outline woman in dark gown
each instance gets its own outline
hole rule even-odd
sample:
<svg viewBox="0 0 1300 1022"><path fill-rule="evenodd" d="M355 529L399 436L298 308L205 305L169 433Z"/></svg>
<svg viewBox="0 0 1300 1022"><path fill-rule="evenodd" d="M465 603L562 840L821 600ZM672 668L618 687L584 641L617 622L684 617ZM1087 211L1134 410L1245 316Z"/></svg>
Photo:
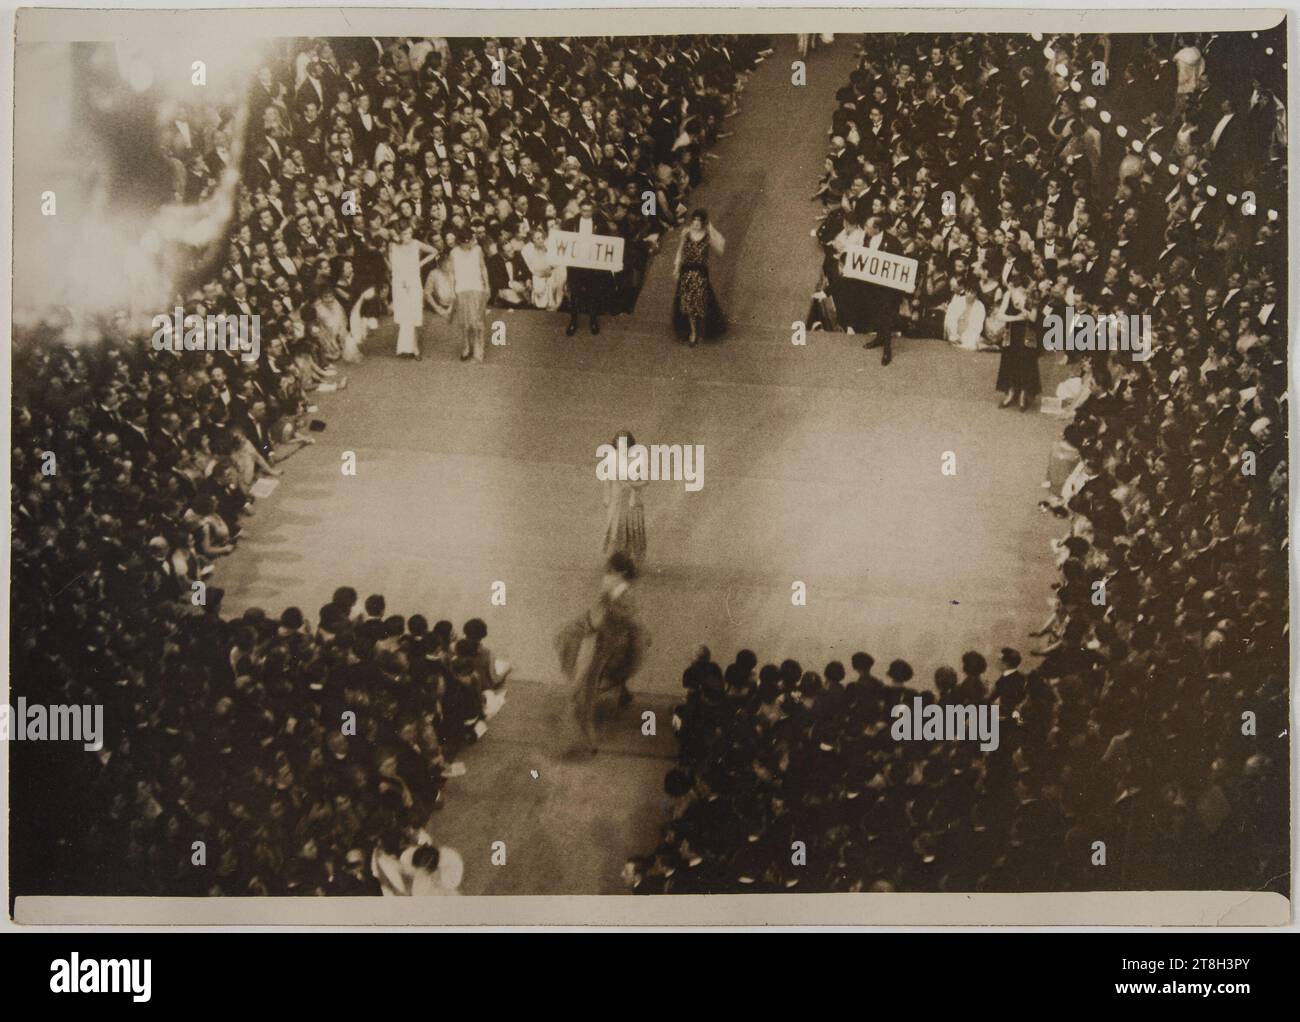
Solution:
<svg viewBox="0 0 1300 1022"><path fill-rule="evenodd" d="M996 389L1006 394L999 407L1008 407L1018 400L1021 411L1026 410L1030 399L1038 395L1041 388L1038 360L1039 347L1038 312L1036 296L1028 287L1025 277L1018 270L1012 277L1001 305L1000 312L1007 326L1003 341L996 385Z"/></svg>
<svg viewBox="0 0 1300 1022"><path fill-rule="evenodd" d="M555 641L562 669L572 686L571 702L579 737L572 750L596 753L595 711L597 699L605 692L617 689L619 708L632 701L632 696L626 685L641 665L649 640L648 633L641 624L631 586L637 574L632 561L623 552L616 552L608 559L599 597L594 607L560 631Z"/></svg>
<svg viewBox="0 0 1300 1022"><path fill-rule="evenodd" d="M675 260L676 288L673 309L674 327L680 339L693 347L701 339L713 339L722 335L728 325L709 281L709 250L721 255L725 249L725 238L709 224L707 212L699 208L691 216L690 222L683 234Z"/></svg>

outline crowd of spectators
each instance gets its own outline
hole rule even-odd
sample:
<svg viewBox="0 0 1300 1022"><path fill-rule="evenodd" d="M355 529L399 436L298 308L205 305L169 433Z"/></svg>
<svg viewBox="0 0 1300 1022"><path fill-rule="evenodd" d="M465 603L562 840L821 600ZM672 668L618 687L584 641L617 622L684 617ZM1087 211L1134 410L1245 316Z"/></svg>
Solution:
<svg viewBox="0 0 1300 1022"><path fill-rule="evenodd" d="M1286 326L1281 295L1285 232L1269 211L1285 209L1285 73L1276 57L1279 30L1252 40L1249 33L1196 36L1088 35L1049 38L1022 35L866 37L859 65L837 96L825 173L817 193L824 207L817 231L825 250L826 294L834 297L839 255L853 232L874 216L922 270L915 294L900 295L903 333L961 341L964 330L945 316L955 296L975 329L965 345L995 348L1004 340L1001 303L1014 278L1022 278L1042 314L1153 315L1158 347L1282 344ZM838 327L832 301L814 310L826 328Z"/></svg>
<svg viewBox="0 0 1300 1022"><path fill-rule="evenodd" d="M1288 645L1285 220L1269 221L1264 209L1285 210L1283 122L1262 37L1076 37L1045 42L1025 36L867 37L861 63L836 110L824 240L864 214L881 217L928 269L913 316L938 312L954 288L996 293L1014 263L1034 281L1045 303L1153 316L1152 357L1136 362L1123 353L1082 357L1084 388L1064 437L1079 458L1058 505L1070 532L1053 546L1061 573L1039 651L1002 648L994 672L976 650L920 685L906 661L894 660L880 679L866 652L812 671L791 660L764 665L748 650L723 670L703 649L684 674L687 699L678 711L680 756L664 783L673 811L660 847L629 862L628 878L638 892L845 891L1012 891L1134 889L1285 889L1289 868L1288 757ZM970 741L901 741L891 736L891 706L924 702L997 705L1001 739L995 751ZM1145 146L1165 159L1135 161L1068 83L1091 80L1094 59L1111 67L1106 101L1118 120L1145 124ZM1244 188L1256 194L1255 216L1223 201ZM953 213L939 206L944 189L961 196ZM1192 171L1191 177L1167 174L1170 162Z"/></svg>
<svg viewBox="0 0 1300 1022"><path fill-rule="evenodd" d="M69 345L57 325L19 337L14 354L12 669L15 693L48 704L103 704L110 739L98 754L69 756L66 745L26 744L14 753L15 889L23 892L177 894L403 893L438 875L438 854L423 826L440 804L443 768L481 729L501 674L481 643L487 630L476 618L456 637L449 622L386 616L379 596L354 618L350 590L340 590L312 626L299 609L222 618L222 590L207 583L216 559L236 547L264 480L319 428L313 394L347 385L335 363L358 360L365 336L389 310L387 246L405 227L445 256L458 229L469 228L485 251L496 304L556 308L563 300L563 270L545 265L544 234L590 198L627 241L612 312L630 310L658 235L681 220L706 147L717 139L747 75L764 56L759 36L579 40L303 39L276 41L249 89L243 122L238 101L171 110L160 147L176 202L195 209L218 194L234 164L241 169L224 251L195 253L181 303L186 316L257 315L261 351L251 362L230 351L155 351L119 316L92 342Z"/></svg>
<svg viewBox="0 0 1300 1022"><path fill-rule="evenodd" d="M13 692L34 704L104 706L105 739L97 752L59 742L16 743L12 748L14 890L25 892L150 895L380 893L380 861L424 841L420 862L437 865L425 824L441 803L442 773L463 745L481 735L490 692L502 681L484 644L487 628L475 618L457 636L450 622L387 614L383 596L373 595L357 610L355 591L340 589L311 624L297 607L273 617L255 608L225 620L220 589L206 583L213 559L236 545L252 508L251 486L294 444L271 440L271 423L291 427L304 395L265 386L275 353L253 364L219 353L158 354L109 335L93 346L67 346L50 331L37 331L14 349L10 661Z"/></svg>
<svg viewBox="0 0 1300 1022"><path fill-rule="evenodd" d="M254 82L233 237L216 270L222 302L231 310L246 301L278 335L302 319L311 334L319 301L336 301L346 314L338 327L351 335L340 347L358 346L389 306L388 246L409 226L415 239L433 247L435 269L445 270L458 231L469 230L485 254L493 306L556 309L565 301L564 268L548 261L545 237L589 199L625 242L624 267L609 298L610 314L631 311L660 235L684 219L688 192L701 180L704 150L718 138L749 72L763 59L763 39L754 35L591 39L300 39L279 41ZM192 117L167 140L177 199L194 204L215 192L230 156L233 110L221 116ZM426 287L430 309L445 311L445 297Z"/></svg>
<svg viewBox="0 0 1300 1022"><path fill-rule="evenodd" d="M829 244L854 217L878 215L928 270L908 313L920 331L958 289L995 295L1015 267L1032 279L1045 304L1152 314L1157 329L1150 360L1084 359L1087 390L1065 435L1080 457L1062 504L1071 521L1040 664L1022 674L1014 649L991 686L976 652L921 697L999 704L1001 747L892 740L886 708L913 695L911 667L895 660L880 682L867 655L814 672L741 654L724 672L705 654L687 670L681 760L665 782L676 809L661 849L632 864L637 890L932 890L1266 886L1287 873L1286 756L1265 743L1287 726L1284 223L1258 214L1285 205L1281 92L1246 39L871 37L836 113L822 236ZM445 252L449 231L471 227L511 291L525 243L591 196L631 243L621 294L629 309L655 237L673 224L763 39L292 41L258 75L231 242L185 311L260 314L262 355L252 363L221 352L158 352L111 324L97 343L69 347L51 330L16 339L13 357L11 668L13 693L41 703L104 704L107 744L93 755L50 742L12 745L14 889L24 893L379 893L386 862L423 841L456 750L480 733L487 691L498 683L482 625L402 619L342 588L310 624L299 609L222 618L221 591L204 580L249 524L256 486L317 427L311 393L342 384L336 366L385 307L385 244L401 224ZM232 150L229 116L193 117L167 141L180 200L208 196ZM1137 159L1082 101L1098 59L1112 70L1105 103L1164 160ZM1254 192L1255 215L1222 200L1227 190ZM1107 842L1107 867L1092 867L1093 841ZM420 852L419 867L436 873L437 855Z"/></svg>
<svg viewBox="0 0 1300 1022"><path fill-rule="evenodd" d="M236 139L237 103L180 109L160 142L176 201L195 208L219 192L225 171L243 154L228 243L215 259L195 253L192 290L179 296L186 316L257 315L261 353L249 362L233 351L156 351L119 316L92 342L69 345L57 324L17 339L14 355L12 670L15 693L48 704L103 704L110 739L98 754L69 757L66 745L27 744L15 752L16 890L68 893L363 893L412 886L411 848L440 800L442 767L481 730L487 692L502 681L484 647L482 621L469 621L458 639L449 623L383 615L382 597L353 619L347 589L321 609L314 629L299 609L222 618L222 590L206 581L249 524L259 486L282 471L276 466L321 428L313 395L347 385L336 363L358 359L364 335L388 310L386 246L404 227L445 254L456 229L471 228L486 252L498 303L557 305L563 293L555 280L516 303L513 286L545 232L591 197L629 242L616 300L630 309L655 238L684 214L686 193L700 180L702 152L719 134L744 77L763 56L757 36L630 40L289 40L278 42L250 85L245 138ZM193 842L202 840L212 861L198 869ZM415 865L436 874L436 855L424 850ZM343 713L356 714L355 735L344 735Z"/></svg>

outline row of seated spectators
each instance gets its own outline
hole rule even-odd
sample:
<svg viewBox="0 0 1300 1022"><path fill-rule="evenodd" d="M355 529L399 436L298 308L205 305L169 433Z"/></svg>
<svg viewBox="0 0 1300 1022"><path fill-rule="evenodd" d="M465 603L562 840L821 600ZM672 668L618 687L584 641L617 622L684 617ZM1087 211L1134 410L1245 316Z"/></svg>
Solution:
<svg viewBox="0 0 1300 1022"><path fill-rule="evenodd" d="M846 143L855 108L891 116L880 143L861 138L830 182L848 196L873 188L868 204L896 203L899 186L920 187L915 227L974 237L1001 231L1005 250L985 255L995 278L1023 245L1039 283L1073 292L1078 308L1113 287L1125 312L1152 314L1158 330L1151 359L1086 357L1086 388L1064 435L1079 457L1060 506L1071 528L1054 546L1061 573L1032 667L1006 647L995 679L978 651L935 673L933 688L916 683L906 661L894 660L881 680L865 652L813 672L792 661L763 665L747 650L724 670L703 652L686 672L687 700L680 710L680 760L665 782L674 810L660 847L628 864L636 891L1014 891L1120 889L1286 889L1289 872L1286 317L1282 302L1284 225L1238 216L1194 185L1162 178L1080 140L1093 128L1067 88L1053 91L1036 44L1023 37L867 38L866 55L836 119ZM1279 139L1264 126L1235 133L1251 159L1220 151L1229 128L1204 110L1275 106L1260 78L1228 75L1189 41L1082 37L1051 42L1051 61L1078 75L1096 53L1125 51L1124 86L1210 132L1183 131L1196 172L1269 194ZM1001 739L995 751L970 741L901 741L891 737L891 706L927 702L997 705ZM938 187L962 188L962 209L941 228L925 198ZM1221 35L1200 45L1233 54L1226 67L1254 52L1245 41ZM948 271L977 262L973 249L944 264ZM1166 82L1163 67L1192 67ZM1106 269L1093 276L1094 244ZM1149 139L1167 129L1157 115Z"/></svg>
<svg viewBox="0 0 1300 1022"><path fill-rule="evenodd" d="M388 246L410 224L414 237L439 251L433 268L446 267L457 230L470 229L485 253L494 305L555 309L564 299L564 269L548 263L544 238L590 197L627 244L609 313L631 311L660 234L683 220L688 192L701 179L704 150L718 137L746 76L763 57L764 39L755 36L582 39L296 39L279 41L254 82L233 235L213 274L216 290L202 299L226 312L261 313L264 333L303 344L316 356L357 346L389 306ZM214 193L230 160L233 111L197 111L165 142L178 200L195 204Z"/></svg>
<svg viewBox="0 0 1300 1022"><path fill-rule="evenodd" d="M1025 35L867 37L859 66L838 95L825 174L818 192L824 207L817 233L825 248L826 293L834 295L839 255L870 217L880 217L897 250L918 260L922 273L916 292L903 298L901 329L916 336L943 337L973 349L1003 342L1002 303L1014 279L1022 277L1041 312L1152 316L1155 345L1171 354L1182 345L1202 349L1263 344L1277 358L1285 347L1284 222L1270 220L1268 210L1285 210L1285 115L1280 64L1265 52L1275 32L1254 40L1246 33L1206 36L1080 35L1041 40ZM856 325L836 320L833 303L822 303L812 315L827 328Z"/></svg>

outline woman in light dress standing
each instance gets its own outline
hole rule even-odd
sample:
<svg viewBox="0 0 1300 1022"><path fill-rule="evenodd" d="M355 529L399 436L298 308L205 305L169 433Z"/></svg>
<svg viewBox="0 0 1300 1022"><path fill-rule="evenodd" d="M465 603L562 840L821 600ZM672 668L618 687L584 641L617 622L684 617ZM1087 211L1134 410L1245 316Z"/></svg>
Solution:
<svg viewBox="0 0 1300 1022"><path fill-rule="evenodd" d="M414 239L411 225L407 223L401 227L398 241L389 244L389 258L392 286L392 303L393 317L398 326L397 355L418 360L422 358L419 348L417 330L423 323L423 304L424 298L421 273L423 266L438 255L436 250L422 241Z"/></svg>
<svg viewBox="0 0 1300 1022"><path fill-rule="evenodd" d="M616 478L605 481L606 528L604 542L604 552L606 556L619 553L625 556L639 568L644 560L646 549L646 536L642 491L646 485L646 480L625 480ZM620 437L625 441L627 450L635 445L634 437L628 432L622 432L613 440L613 447L618 448Z"/></svg>
<svg viewBox="0 0 1300 1022"><path fill-rule="evenodd" d="M489 281L483 251L475 242L472 232L463 227L456 233L456 244L450 252L449 267L455 294L450 321L462 337L461 361L465 361L471 358L480 363L484 361L485 343L485 318L489 288Z"/></svg>

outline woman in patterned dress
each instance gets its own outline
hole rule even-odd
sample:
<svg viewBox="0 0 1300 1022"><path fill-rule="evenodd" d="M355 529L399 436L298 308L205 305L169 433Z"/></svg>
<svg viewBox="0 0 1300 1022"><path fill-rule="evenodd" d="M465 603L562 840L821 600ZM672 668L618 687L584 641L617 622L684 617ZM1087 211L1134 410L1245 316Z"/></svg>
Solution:
<svg viewBox="0 0 1300 1022"><path fill-rule="evenodd" d="M693 214L680 242L674 265L677 282L673 311L674 325L680 339L694 347L700 339L710 339L720 336L726 328L726 321L709 281L709 255L711 250L720 256L725 250L725 238L709 224L706 210L698 209Z"/></svg>

